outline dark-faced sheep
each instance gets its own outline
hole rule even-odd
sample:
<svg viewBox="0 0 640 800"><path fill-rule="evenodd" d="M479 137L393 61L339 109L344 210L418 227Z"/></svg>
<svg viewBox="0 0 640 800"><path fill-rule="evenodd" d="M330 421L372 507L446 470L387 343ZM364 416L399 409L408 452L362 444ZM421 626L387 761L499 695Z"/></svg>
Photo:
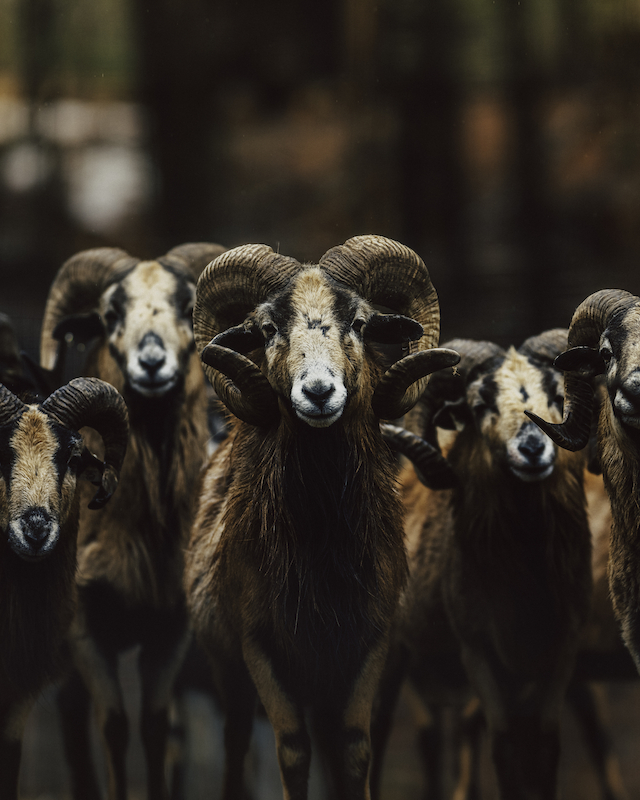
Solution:
<svg viewBox="0 0 640 800"><path fill-rule="evenodd" d="M614 609L624 640L640 671L640 507L638 503L640 475L640 299L623 290L602 290L589 296L576 308L569 330L569 350L557 357L557 366L565 371L565 414L561 424L545 422L539 415L531 416L557 444L570 450L580 450L588 445L592 431L595 376L602 375L605 389L597 418L597 450L605 485L611 502L612 520L610 544L609 580Z"/></svg>
<svg viewBox="0 0 640 800"><path fill-rule="evenodd" d="M71 639L75 664L93 699L106 748L110 800L126 798L125 754L128 740L128 723L117 671L119 654L135 645L141 645L139 661L142 697L141 734L146 757L148 797L166 798L164 769L168 706L172 682L189 638L182 583L183 551L193 517L193 505L208 436L204 375L194 343L191 317L197 276L205 264L225 249L214 244L192 244L179 246L157 260L141 261L113 248L90 250L75 255L62 266L50 290L43 323L41 361L46 369L54 364L59 340L70 333L81 339L98 338L84 365L86 374L99 376L120 390L127 403L131 425L130 443L122 471L121 487L116 502L93 516L81 512L78 555L79 602ZM93 800L101 795L92 765L88 733L88 699L76 674L60 694L67 757L71 767L74 796L79 800Z"/></svg>
<svg viewBox="0 0 640 800"><path fill-rule="evenodd" d="M434 375L416 412L418 430L433 443L434 426L459 430L445 458L459 480L454 488L436 492L419 483L412 469L405 477L406 529L411 575L399 615L398 637L408 653L408 676L430 708L466 701L469 684L479 695L488 727L501 799L555 799L559 748L559 716L566 687L571 677L582 628L587 618L591 593L590 541L582 479L585 458L558 449L523 414L527 408L560 418L562 403L561 374L552 368L552 360L566 345L566 331L551 331L506 351L489 343L455 340L446 345L462 353L459 368ZM443 789L432 787L434 798L443 796Z"/></svg>
<svg viewBox="0 0 640 800"><path fill-rule="evenodd" d="M457 353L435 349L439 326L439 303L423 262L412 250L382 237L363 235L328 251L318 265L303 265L262 245L247 245L220 256L201 275L194 315L195 337L218 395L237 419L207 468L186 564L187 596L196 632L210 656L226 713L224 799L243 798L243 760L248 747L257 692L273 727L285 798L306 799L311 747L303 715L310 707L317 740L328 765L334 798L368 798L371 706L386 653L389 628L406 575L401 506L396 486L394 460L380 433L379 418L394 419L410 409L423 391L429 372L457 362ZM383 374L375 343L401 343L411 352ZM399 312L387 315L374 312L377 303Z"/></svg>
<svg viewBox="0 0 640 800"><path fill-rule="evenodd" d="M113 387L96 379L75 379L39 404L25 404L4 386L0 384L0 796L5 800L17 800L22 731L30 708L44 686L59 675L64 663L64 641L73 617L76 602L75 567L80 493L75 481L89 467L100 486L90 505L95 509L103 507L115 489L127 442L127 416L125 403ZM96 475L96 461L85 453L79 429L85 425L93 428L104 440L105 461Z"/></svg>

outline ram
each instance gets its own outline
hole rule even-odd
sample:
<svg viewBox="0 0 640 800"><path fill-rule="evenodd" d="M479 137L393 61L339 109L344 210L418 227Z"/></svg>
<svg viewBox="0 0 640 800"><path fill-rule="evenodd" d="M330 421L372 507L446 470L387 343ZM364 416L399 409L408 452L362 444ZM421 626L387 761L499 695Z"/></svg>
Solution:
<svg viewBox="0 0 640 800"><path fill-rule="evenodd" d="M120 390L128 406L131 428L130 442L123 468L121 486L115 502L94 515L80 514L78 558L79 605L70 636L76 669L60 694L66 754L71 768L74 798L86 800L101 797L92 763L87 730L90 704L83 681L93 700L106 749L110 800L126 797L125 753L128 740L128 725L117 670L119 654L139 643L141 647L139 663L142 699L141 734L146 757L148 797L166 797L164 766L167 712L172 680L179 666L189 636L182 584L183 550L192 520L194 493L204 459L208 434L204 375L194 344L191 319L197 274L225 248L211 244L188 244L175 248L158 260L140 261L117 249L102 248L73 255L61 268L52 285L44 314L41 348L42 367L53 368L60 341L72 335L78 340L96 339L86 359L85 373L106 380Z"/></svg>
<svg viewBox="0 0 640 800"><path fill-rule="evenodd" d="M398 622L398 638L407 655L407 673L413 686L432 709L466 702L470 683L479 695L488 726L492 752L501 798L530 800L555 798L559 745L559 715L591 598L590 538L582 478L585 458L558 449L524 414L525 407L560 419L562 403L561 374L552 368L552 360L566 345L567 331L554 330L528 340L518 349L504 350L490 343L457 339L445 345L462 353L457 370L435 374L415 412L423 437L433 443L434 426L458 430L445 459L458 481L454 488L436 491L421 485L412 470L405 476L406 530L410 564L410 577ZM401 451L407 432L397 439ZM442 786L432 796L443 797Z"/></svg>
<svg viewBox="0 0 640 800"><path fill-rule="evenodd" d="M64 641L73 617L76 598L75 576L79 497L76 481L86 468L92 470L92 479L100 485L90 505L95 509L103 507L115 489L126 447L128 431L126 405L114 388L96 379L75 379L38 404L26 404L0 384L0 797L17 800L22 731L30 708L44 686L59 675L64 665ZM96 471L97 461L85 453L79 429L86 425L94 429L104 440L105 460Z"/></svg>
<svg viewBox="0 0 640 800"><path fill-rule="evenodd" d="M186 564L187 597L196 632L212 659L226 714L224 800L243 797L243 760L248 747L257 692L273 727L285 798L306 799L311 747L303 712L310 707L319 744L329 765L334 798L367 798L371 707L386 652L389 627L406 574L401 507L396 487L394 459L380 432L379 419L400 417L416 402L433 370L456 363L458 354L433 348L439 333L439 304L423 261L410 249L382 237L362 235L328 251L317 265L303 265L260 244L229 250L205 270L199 280L194 319L196 341L217 394L237 419L207 468ZM375 343L401 343L410 352L383 374ZM399 313L379 314L372 304L381 304Z"/></svg>
<svg viewBox="0 0 640 800"><path fill-rule="evenodd" d="M640 298L622 290L605 289L590 295L578 306L571 320L568 343L571 348L557 357L556 365L565 372L565 408L563 421L559 424L545 421L535 414L530 415L559 446L575 451L586 447L592 437L593 416L597 417L597 450L605 486L611 502L612 521L610 542L609 581L615 614L620 625L623 638L640 672L640 551L638 545L640 518L638 487L640 480L640 343ZM599 375L603 376L605 390L599 403L595 403L594 380ZM599 412L594 416L594 410L599 404Z"/></svg>

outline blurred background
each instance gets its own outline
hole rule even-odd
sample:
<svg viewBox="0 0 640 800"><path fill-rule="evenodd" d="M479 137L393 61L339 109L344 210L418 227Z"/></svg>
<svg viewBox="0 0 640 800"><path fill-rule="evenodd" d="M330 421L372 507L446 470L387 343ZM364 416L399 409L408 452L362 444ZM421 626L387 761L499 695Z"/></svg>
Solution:
<svg viewBox="0 0 640 800"><path fill-rule="evenodd" d="M50 282L62 261L80 249L105 245L122 247L138 257L156 257L180 242L206 240L231 246L258 241L302 260L316 260L329 248L358 233L377 233L399 239L426 260L442 302L442 340L463 335L514 344L549 327L566 326L577 303L603 286L640 290L640 0L238 0L0 0L0 310L13 317L22 346L36 357L42 308ZM64 797L51 700L43 699L31 724L25 764L27 798ZM627 778L640 798L640 777L633 775L639 703L633 688L612 688L618 745L627 753ZM409 760L410 738L401 731L395 784L404 798L419 797L420 782ZM565 765L565 797L587 797L592 780L584 754Z"/></svg>

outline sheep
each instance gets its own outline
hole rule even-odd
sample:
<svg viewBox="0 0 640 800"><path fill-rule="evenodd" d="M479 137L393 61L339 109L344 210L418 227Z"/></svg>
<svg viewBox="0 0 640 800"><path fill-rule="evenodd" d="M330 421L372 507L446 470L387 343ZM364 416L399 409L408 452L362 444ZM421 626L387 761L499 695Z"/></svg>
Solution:
<svg viewBox="0 0 640 800"><path fill-rule="evenodd" d="M17 800L22 735L26 719L39 692L62 671L65 664L64 640L72 620L76 599L75 572L80 493L75 482L88 469L99 487L90 504L94 510L103 507L115 489L127 442L128 429L126 406L114 387L95 379L77 379L57 390L41 403L24 403L4 385L0 385L0 796L5 800ZM90 425L104 440L105 460L96 476L97 459L85 456L79 428Z"/></svg>
<svg viewBox="0 0 640 800"><path fill-rule="evenodd" d="M403 477L410 576L397 621L398 646L406 652L408 678L425 702L436 710L449 703L457 704L459 713L469 697L470 684L479 695L488 726L500 798L555 798L559 749L559 712L589 608L591 595L590 540L582 478L584 457L559 450L522 413L528 407L560 418L562 399L561 377L550 362L566 345L566 331L554 330L528 340L519 348L505 351L491 343L455 340L445 345L462 353L457 370L435 374L414 414L425 439L433 441L434 426L459 430L445 458L459 480L454 488L435 491L421 485L412 469ZM433 795L442 796L442 786Z"/></svg>
<svg viewBox="0 0 640 800"><path fill-rule="evenodd" d="M638 547L638 531L640 527L640 512L638 504L638 487L640 480L639 440L640 416L640 363L638 340L640 328L640 299L624 290L604 289L590 295L576 309L569 328L568 350L557 357L557 367L565 371L565 408L563 421L559 424L546 421L534 413L529 415L558 445L572 451L582 450L590 442L595 404L594 378L602 374L605 388L597 415L597 449L605 486L611 502L612 521L610 542L609 583L615 614L621 629L622 637L640 672L640 551Z"/></svg>
<svg viewBox="0 0 640 800"><path fill-rule="evenodd" d="M319 748L326 760L335 798L368 798L371 706L385 657L390 624L407 572L393 455L382 439L378 420L399 418L417 401L432 371L457 362L458 354L435 348L440 323L437 296L423 261L410 249L385 237L358 236L328 251L317 265L304 265L263 245L248 245L226 252L205 269L198 283L194 319L195 340L218 396L235 417L228 437L219 447L206 468L185 566L187 600L196 634L209 655L225 715L225 765L222 798L243 798L243 761L248 747L257 692L273 727L285 798L306 799L311 747L303 713L310 709ZM408 354L382 374L375 343L402 343ZM401 313L384 315L373 310L376 302Z"/></svg>
<svg viewBox="0 0 640 800"><path fill-rule="evenodd" d="M74 798L92 800L101 796L88 745L89 694L93 701L107 757L109 800L126 798L125 756L129 732L117 670L119 653L140 644L139 665L142 697L141 734L146 760L148 798L167 797L164 771L167 712L172 682L189 640L188 623L182 584L183 550L192 520L194 493L204 460L208 432L204 374L194 344L191 319L197 274L225 248L214 244L188 244L177 247L155 261L140 261L117 249L101 248L77 253L62 266L51 287L43 320L41 343L41 366L51 370L56 360L59 342L73 335L76 341L97 339L87 357L84 372L110 382L122 393L128 407L131 424L130 444L122 470L121 488L116 501L96 515L80 514L78 556L78 610L69 635L76 671L62 688L59 696L66 756L70 767Z"/></svg>

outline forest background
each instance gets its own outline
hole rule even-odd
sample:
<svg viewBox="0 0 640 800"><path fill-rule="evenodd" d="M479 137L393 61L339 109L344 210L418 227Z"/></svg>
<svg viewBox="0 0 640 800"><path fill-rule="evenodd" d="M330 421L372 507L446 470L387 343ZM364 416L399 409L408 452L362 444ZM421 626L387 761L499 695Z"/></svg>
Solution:
<svg viewBox="0 0 640 800"><path fill-rule="evenodd" d="M260 241L298 259L316 261L329 248L356 234L378 232L415 248L428 264L442 304L442 341L458 335L515 345L549 327L567 326L577 304L597 288L614 287L640 293L640 0L127 0L0 0L0 310L13 317L22 347L36 357L42 311L49 285L60 264L76 251L93 246L121 246L137 257L154 257L185 241L216 241L229 246ZM31 724L25 763L27 797L59 797L51 786L65 786L51 700L44 699ZM611 688L614 730L631 796L640 796L637 757L640 699L637 688ZM590 798L594 780L573 724L563 759L564 797ZM387 780L403 798L420 797L420 771L405 760L413 738L405 731ZM210 785L211 750L199 742L203 783ZM271 792L280 794L276 773Z"/></svg>

